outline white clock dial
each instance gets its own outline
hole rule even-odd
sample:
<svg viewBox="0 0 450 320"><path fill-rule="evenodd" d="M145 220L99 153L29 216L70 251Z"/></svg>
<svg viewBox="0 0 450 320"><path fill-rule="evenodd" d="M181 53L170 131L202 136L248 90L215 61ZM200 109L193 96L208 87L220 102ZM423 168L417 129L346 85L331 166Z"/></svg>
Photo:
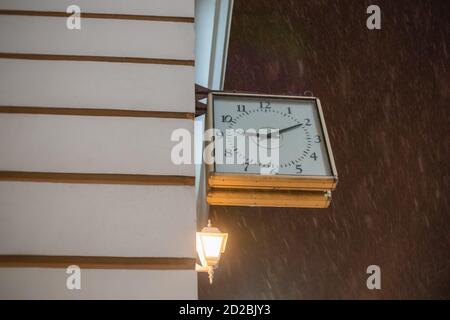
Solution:
<svg viewBox="0 0 450 320"><path fill-rule="evenodd" d="M224 144L224 150L216 150L215 152L223 152L225 158L234 158L233 164L215 164L215 172L222 173L259 174L263 171L267 164L261 160L257 154L249 153L252 144L261 148L269 148L271 152L279 152L279 160L277 164L271 163L271 167L276 167L276 174L283 175L312 176L331 176L330 162L318 110L315 99L301 99L259 98L236 96L215 96L213 103L213 127L221 131L225 139L228 129L238 130L238 134L246 134L246 148L238 147L237 144L231 148ZM267 136L261 133L260 129L272 129L279 130L279 143L278 148L267 144ZM256 134L252 133L252 129L256 130Z"/></svg>

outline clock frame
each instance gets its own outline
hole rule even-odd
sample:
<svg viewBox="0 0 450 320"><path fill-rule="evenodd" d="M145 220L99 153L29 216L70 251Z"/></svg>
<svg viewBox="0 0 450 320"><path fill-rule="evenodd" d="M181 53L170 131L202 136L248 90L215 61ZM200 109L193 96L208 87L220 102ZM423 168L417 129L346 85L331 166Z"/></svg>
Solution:
<svg viewBox="0 0 450 320"><path fill-rule="evenodd" d="M263 100L304 100L313 101L317 112L331 174L326 176L272 175L265 175L254 173L230 173L216 172L216 163L206 164L206 175L208 192L207 197L208 203L212 205L231 205L285 207L306 207L310 208L319 207L328 207L331 200L331 191L335 189L338 181L338 176L329 139L320 101L318 98L301 96L271 95L244 93L218 92L209 92L208 97L207 113L205 129L214 129L214 97L226 97L259 98Z"/></svg>

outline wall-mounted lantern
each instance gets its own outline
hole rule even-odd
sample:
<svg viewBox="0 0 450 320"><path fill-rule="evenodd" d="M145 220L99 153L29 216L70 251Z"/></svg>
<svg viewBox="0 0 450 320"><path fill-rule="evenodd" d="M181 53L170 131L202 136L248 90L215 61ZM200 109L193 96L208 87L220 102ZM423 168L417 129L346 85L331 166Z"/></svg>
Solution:
<svg viewBox="0 0 450 320"><path fill-rule="evenodd" d="M211 223L209 219L208 226L204 228L199 232L196 233L196 244L197 252L201 265L196 264L196 270L199 272L208 272L210 283L212 283L214 274L214 269L217 268L221 255L225 251L228 235L227 233L223 233L217 228L211 226Z"/></svg>

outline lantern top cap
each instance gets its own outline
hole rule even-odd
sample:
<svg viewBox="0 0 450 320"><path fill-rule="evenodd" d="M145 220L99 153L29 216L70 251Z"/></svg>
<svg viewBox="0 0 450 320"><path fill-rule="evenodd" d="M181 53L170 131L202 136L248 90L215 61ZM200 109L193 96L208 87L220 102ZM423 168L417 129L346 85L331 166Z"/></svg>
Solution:
<svg viewBox="0 0 450 320"><path fill-rule="evenodd" d="M208 220L208 225L201 230L201 233L204 233L215 234L215 233L219 234L223 233L218 228L214 227L212 227L211 222L211 220Z"/></svg>

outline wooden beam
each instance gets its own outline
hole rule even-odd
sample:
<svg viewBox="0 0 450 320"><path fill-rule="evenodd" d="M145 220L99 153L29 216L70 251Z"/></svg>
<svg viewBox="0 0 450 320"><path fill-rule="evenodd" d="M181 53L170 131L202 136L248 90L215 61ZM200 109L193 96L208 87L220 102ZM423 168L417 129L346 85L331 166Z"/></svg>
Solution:
<svg viewBox="0 0 450 320"><path fill-rule="evenodd" d="M106 56L75 55L38 54L16 53L12 53L0 52L0 58L5 59L16 59L33 60L56 61L78 61L99 62L122 63L149 64L173 65L188 66L194 66L195 64L194 60L165 59L159 58L126 57Z"/></svg>
<svg viewBox="0 0 450 320"><path fill-rule="evenodd" d="M52 256L30 255L0 255L0 268L66 268L71 265L76 265L82 269L117 269L140 270L195 270L195 258L157 257L120 257L90 256Z"/></svg>
<svg viewBox="0 0 450 320"><path fill-rule="evenodd" d="M82 12L79 16L82 18L103 19L128 20L153 21L164 22L189 23L194 23L195 21L194 17L165 16L147 15L120 14L100 13L86 13ZM72 15L72 13L49 11L41 11L19 10L0 10L0 15L9 15L30 16L53 17L61 17L66 18Z"/></svg>
<svg viewBox="0 0 450 320"><path fill-rule="evenodd" d="M337 182L337 177L326 176L328 177L320 177L292 176L270 175L245 175L233 174L211 173L208 177L208 186L212 188L223 189L249 189L272 190L294 190L317 191L324 191L335 190Z"/></svg>
<svg viewBox="0 0 450 320"><path fill-rule="evenodd" d="M226 206L247 206L270 207L310 208L327 208L330 204L331 198L328 194L321 191L282 191L240 190L210 189L207 195L207 201L209 205Z"/></svg>
<svg viewBox="0 0 450 320"><path fill-rule="evenodd" d="M30 106L0 106L0 113L17 114L36 114L59 115L86 116L116 117L138 117L159 118L182 119L189 119L193 120L195 117L195 113L183 112L150 111L119 109L105 109L83 108L70 108L52 107Z"/></svg>
<svg viewBox="0 0 450 320"><path fill-rule="evenodd" d="M94 184L110 184L133 185L174 185L195 186L195 177L191 176L152 175L128 174L109 174L87 173L71 173L37 172L7 171L0 171L0 181L16 181L37 182L60 183Z"/></svg>

